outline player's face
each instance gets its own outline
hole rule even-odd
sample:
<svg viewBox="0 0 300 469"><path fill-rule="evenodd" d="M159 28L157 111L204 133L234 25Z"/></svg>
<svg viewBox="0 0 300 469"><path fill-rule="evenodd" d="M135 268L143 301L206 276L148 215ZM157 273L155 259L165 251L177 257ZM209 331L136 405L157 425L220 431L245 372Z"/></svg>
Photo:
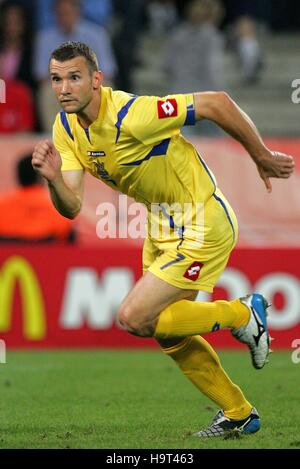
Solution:
<svg viewBox="0 0 300 469"><path fill-rule="evenodd" d="M78 57L62 62L52 59L50 63L50 71L52 87L60 104L65 112L70 113L80 113L89 105L95 95L95 91L97 94L102 81L102 76L101 72L90 72L86 59L83 57Z"/></svg>

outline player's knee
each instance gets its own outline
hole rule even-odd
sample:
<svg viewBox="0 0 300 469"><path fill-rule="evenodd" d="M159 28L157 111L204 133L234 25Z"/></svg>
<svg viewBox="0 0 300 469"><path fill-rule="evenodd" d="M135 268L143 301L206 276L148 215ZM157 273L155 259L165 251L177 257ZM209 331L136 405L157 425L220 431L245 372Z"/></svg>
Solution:
<svg viewBox="0 0 300 469"><path fill-rule="evenodd" d="M152 337L154 333L155 324L149 323L144 321L141 317L142 315L137 311L135 309L125 305L122 305L119 310L117 316L118 321L123 328L128 332L134 335L142 337Z"/></svg>
<svg viewBox="0 0 300 469"><path fill-rule="evenodd" d="M117 315L117 319L120 324L124 329L129 330L133 324L132 325L133 321L131 319L131 308L125 305L121 305L118 311Z"/></svg>

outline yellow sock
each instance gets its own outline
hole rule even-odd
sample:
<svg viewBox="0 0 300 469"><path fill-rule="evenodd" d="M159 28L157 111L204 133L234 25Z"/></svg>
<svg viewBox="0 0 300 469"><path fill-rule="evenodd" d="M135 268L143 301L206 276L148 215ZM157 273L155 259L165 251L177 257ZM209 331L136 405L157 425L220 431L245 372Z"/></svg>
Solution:
<svg viewBox="0 0 300 469"><path fill-rule="evenodd" d="M185 337L187 336L206 333L218 330L226 327L235 328L245 325L249 321L250 313L247 307L238 300L228 301L202 302L195 302L187 300L182 300L170 305L161 312L155 330L154 337L159 338Z"/></svg>
<svg viewBox="0 0 300 469"><path fill-rule="evenodd" d="M206 340L200 336L195 336L191 337L187 337L174 346L166 348L162 346L162 350L173 359L186 376L200 391L208 397L220 407L228 418L237 419L242 419L246 417L250 414L252 408L251 404L247 401L239 387L232 382L222 367L218 356L214 350Z"/></svg>

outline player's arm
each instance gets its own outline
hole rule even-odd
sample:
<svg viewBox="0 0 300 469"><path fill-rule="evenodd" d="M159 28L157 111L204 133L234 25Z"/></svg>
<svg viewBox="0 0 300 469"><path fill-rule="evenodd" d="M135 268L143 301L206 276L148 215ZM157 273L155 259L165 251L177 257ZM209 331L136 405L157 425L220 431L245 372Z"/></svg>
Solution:
<svg viewBox="0 0 300 469"><path fill-rule="evenodd" d="M38 143L35 147L32 159L32 164L35 171L47 180L52 201L55 207L59 213L68 218L72 219L77 216L81 209L83 197L83 182L84 170L71 170L62 172L61 167L62 163L60 154L55 148L52 142L48 140L45 140Z"/></svg>
<svg viewBox="0 0 300 469"><path fill-rule="evenodd" d="M264 182L269 193L272 189L269 177L283 178L288 178L292 173L294 169L294 162L292 157L281 153L270 151L265 145L255 125L248 115L224 92L200 92L194 94L196 120L199 121L204 118L214 122L230 135L242 144L256 164L260 175Z"/></svg>

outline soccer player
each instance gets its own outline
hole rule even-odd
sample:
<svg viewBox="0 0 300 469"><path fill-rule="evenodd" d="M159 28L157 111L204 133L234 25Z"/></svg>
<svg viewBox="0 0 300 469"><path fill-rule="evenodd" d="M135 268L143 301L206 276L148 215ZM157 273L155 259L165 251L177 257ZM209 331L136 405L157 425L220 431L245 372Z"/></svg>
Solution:
<svg viewBox="0 0 300 469"><path fill-rule="evenodd" d="M232 382L222 367L216 352L200 334L230 327L232 335L249 347L254 367L262 368L267 360L270 339L266 322L267 301L258 292L234 301L193 302L199 290L211 292L225 267L237 238L237 222L232 209L218 187L216 179L194 147L179 133L182 127L206 119L213 121L243 145L256 165L259 174L269 192L272 188L270 178L288 178L294 170L293 157L270 151L264 144L253 122L225 92L198 92L159 98L151 96L136 96L102 86L103 77L93 51L83 43L68 42L63 44L52 53L49 64L53 90L63 109L56 117L53 132L54 143L46 139L36 144L32 161L34 169L48 181L51 198L57 210L66 217L75 218L82 206L84 172L88 172L111 187L145 204L149 211L148 234L144 244L143 255L144 274L124 300L118 311L118 320L127 331L138 336L156 338L163 351L172 358L191 382L221 408L208 428L195 434L200 437L220 436L231 430L252 434L260 428L260 419L256 410L246 399L239 387ZM183 224L181 214L167 208L185 204L191 207L187 223ZM163 236L161 228L170 227L169 236ZM153 226L158 221L160 230L153 236ZM153 206L161 210L163 218L153 210ZM198 212L203 215L198 223Z"/></svg>

